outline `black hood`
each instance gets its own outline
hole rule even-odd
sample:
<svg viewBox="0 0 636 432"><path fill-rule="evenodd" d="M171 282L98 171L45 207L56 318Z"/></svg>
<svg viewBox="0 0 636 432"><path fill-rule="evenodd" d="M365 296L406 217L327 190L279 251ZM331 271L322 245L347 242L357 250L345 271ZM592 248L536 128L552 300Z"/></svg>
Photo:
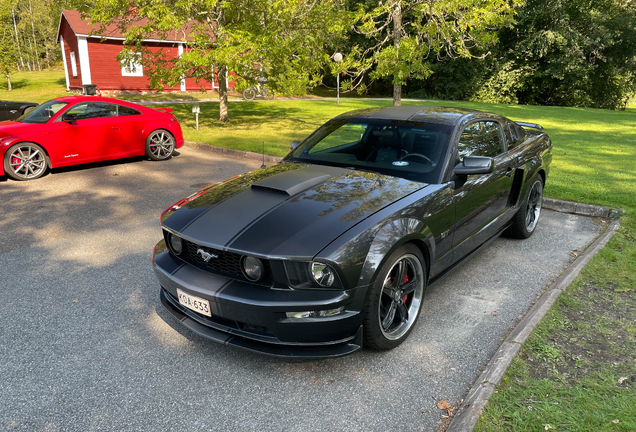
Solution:
<svg viewBox="0 0 636 432"><path fill-rule="evenodd" d="M326 166L291 163L284 163L262 170L254 171L203 190L194 195L195 198L171 209L162 216L162 225L196 243L219 249L225 249L265 256L309 259L340 235L369 216L390 204L426 186L426 184L379 174Z"/></svg>

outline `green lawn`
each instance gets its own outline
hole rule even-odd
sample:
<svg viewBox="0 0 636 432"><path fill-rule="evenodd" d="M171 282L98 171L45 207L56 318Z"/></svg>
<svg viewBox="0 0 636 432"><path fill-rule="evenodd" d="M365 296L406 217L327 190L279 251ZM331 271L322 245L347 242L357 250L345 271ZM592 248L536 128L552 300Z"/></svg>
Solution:
<svg viewBox="0 0 636 432"><path fill-rule="evenodd" d="M625 209L620 230L561 297L524 345L480 420L477 431L531 431L550 430L587 431L636 431L636 421L636 237L636 110L616 111L589 109L448 102L434 102L441 105L465 107L498 113L513 119L541 123L552 139L554 146L554 159L545 192L547 196ZM283 100L248 102L231 101L229 105L231 122L224 124L218 123L218 102L201 102L200 131L195 130L191 104L169 104L181 122L186 139L260 153L263 142L267 154L283 156L292 141L304 138L327 119L348 110L390 105L391 101L344 99L339 106L333 100ZM14 73L15 90L9 93L0 86L0 99L22 100L40 102L65 93L63 72Z"/></svg>
<svg viewBox="0 0 636 432"><path fill-rule="evenodd" d="M16 72L11 74L12 91L7 91L7 83L6 79L0 80L0 100L20 101L29 102L41 103L53 98L69 95L66 91L64 71L42 71L40 72Z"/></svg>

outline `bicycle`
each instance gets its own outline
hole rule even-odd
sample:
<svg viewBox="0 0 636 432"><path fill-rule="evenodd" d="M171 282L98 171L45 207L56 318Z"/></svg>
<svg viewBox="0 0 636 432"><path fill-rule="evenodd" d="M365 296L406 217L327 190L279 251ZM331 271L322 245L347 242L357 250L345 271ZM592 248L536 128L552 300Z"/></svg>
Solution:
<svg viewBox="0 0 636 432"><path fill-rule="evenodd" d="M260 83L243 91L243 99L250 101L254 100L256 97L260 97L266 100L272 100L274 97L274 92L265 88Z"/></svg>

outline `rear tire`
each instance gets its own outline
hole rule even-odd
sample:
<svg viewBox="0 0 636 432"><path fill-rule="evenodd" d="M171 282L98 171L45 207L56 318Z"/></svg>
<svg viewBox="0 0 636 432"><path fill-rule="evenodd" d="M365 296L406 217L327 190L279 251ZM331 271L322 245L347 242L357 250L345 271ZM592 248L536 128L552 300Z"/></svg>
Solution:
<svg viewBox="0 0 636 432"><path fill-rule="evenodd" d="M543 181L541 175L537 174L533 179L520 208L512 219L512 224L505 233L510 237L521 239L529 238L533 234L536 229L542 206L543 194Z"/></svg>
<svg viewBox="0 0 636 432"><path fill-rule="evenodd" d="M146 141L146 156L152 160L157 161L169 159L172 155L175 149L175 140L171 133L164 129L158 129L150 133Z"/></svg>
<svg viewBox="0 0 636 432"><path fill-rule="evenodd" d="M363 331L364 345L377 350L388 350L397 347L408 337L418 319L426 285L426 269L424 260L420 251L415 245L407 243L396 250L389 256L371 287L371 291L366 305Z"/></svg>
<svg viewBox="0 0 636 432"><path fill-rule="evenodd" d="M22 181L31 180L39 178L46 172L47 166L47 157L43 148L35 143L29 142L25 142L16 144L9 148L5 154L3 164L4 171L9 177L15 180Z"/></svg>
<svg viewBox="0 0 636 432"><path fill-rule="evenodd" d="M249 88L243 91L243 98L246 100L251 101L255 99L256 93L253 88Z"/></svg>

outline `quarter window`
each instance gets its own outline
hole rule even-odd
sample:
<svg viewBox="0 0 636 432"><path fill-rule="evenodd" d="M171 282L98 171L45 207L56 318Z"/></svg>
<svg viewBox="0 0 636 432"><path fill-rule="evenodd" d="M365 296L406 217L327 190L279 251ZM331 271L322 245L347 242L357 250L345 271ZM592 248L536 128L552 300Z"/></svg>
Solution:
<svg viewBox="0 0 636 432"><path fill-rule="evenodd" d="M494 157L501 153L503 149L503 139L500 126L497 122L491 121L481 121L470 124L463 132L458 145L459 159L462 160L467 156L477 156Z"/></svg>
<svg viewBox="0 0 636 432"><path fill-rule="evenodd" d="M117 104L118 116L123 116L138 115L142 114L137 110L126 106L118 105Z"/></svg>

